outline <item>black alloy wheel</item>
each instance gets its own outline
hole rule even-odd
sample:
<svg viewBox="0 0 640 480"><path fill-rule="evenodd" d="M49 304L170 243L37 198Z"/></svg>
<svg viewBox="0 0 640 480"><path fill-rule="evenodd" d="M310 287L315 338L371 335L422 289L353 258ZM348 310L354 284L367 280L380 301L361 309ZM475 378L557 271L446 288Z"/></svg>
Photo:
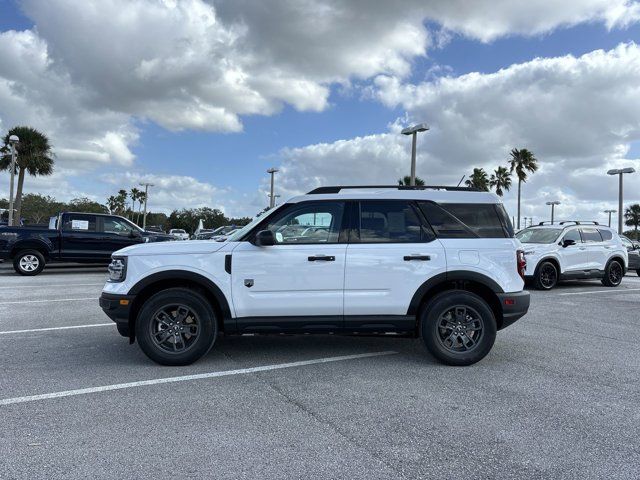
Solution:
<svg viewBox="0 0 640 480"><path fill-rule="evenodd" d="M535 280L535 287L540 290L549 290L553 288L557 285L558 279L558 271L555 265L551 262L545 261L539 266Z"/></svg>
<svg viewBox="0 0 640 480"><path fill-rule="evenodd" d="M605 275L602 280L602 284L609 287L616 287L620 285L622 281L624 275L624 271L622 266L618 260L610 261L605 270Z"/></svg>

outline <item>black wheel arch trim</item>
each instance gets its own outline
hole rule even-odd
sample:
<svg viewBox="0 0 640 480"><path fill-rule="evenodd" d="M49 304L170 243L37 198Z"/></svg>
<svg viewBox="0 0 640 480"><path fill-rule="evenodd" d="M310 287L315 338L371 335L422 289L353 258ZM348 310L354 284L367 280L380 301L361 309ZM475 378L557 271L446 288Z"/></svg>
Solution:
<svg viewBox="0 0 640 480"><path fill-rule="evenodd" d="M558 273L558 280L563 273L561 269L559 260L556 258L552 256L548 256L538 260L533 276L534 278L538 275L540 267L544 262L550 262L554 263L557 267Z"/></svg>
<svg viewBox="0 0 640 480"><path fill-rule="evenodd" d="M625 263L623 258L617 255L615 255L608 259L604 269L605 275L609 266L613 261L617 261L621 264L623 271L623 276L627 273L628 269L628 267Z"/></svg>
<svg viewBox="0 0 640 480"><path fill-rule="evenodd" d="M434 276L426 281L417 289L412 298L406 315L417 315L419 309L423 299L429 290L444 282L455 281L471 281L481 284L490 289L497 294L505 293L498 283L489 277L483 274L477 272L464 270L455 270L444 272Z"/></svg>

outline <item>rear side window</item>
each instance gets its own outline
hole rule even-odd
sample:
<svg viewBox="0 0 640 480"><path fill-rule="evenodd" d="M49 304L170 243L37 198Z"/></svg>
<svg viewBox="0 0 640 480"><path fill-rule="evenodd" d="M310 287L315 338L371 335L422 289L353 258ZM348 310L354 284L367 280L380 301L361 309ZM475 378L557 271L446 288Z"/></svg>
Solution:
<svg viewBox="0 0 640 480"><path fill-rule="evenodd" d="M611 231L603 229L598 229L603 241L607 241L612 240L613 236Z"/></svg>
<svg viewBox="0 0 640 480"><path fill-rule="evenodd" d="M581 230L581 231L584 243L585 242L602 242L602 238L598 230L589 228L589 229L585 228Z"/></svg>
<svg viewBox="0 0 640 480"><path fill-rule="evenodd" d="M414 243L430 241L435 238L426 226L422 224L415 209L410 202L400 201L360 201L359 230L360 242L365 243Z"/></svg>
<svg viewBox="0 0 640 480"><path fill-rule="evenodd" d="M96 215L70 214L65 217L65 220L63 226L63 231L90 232L97 232L96 223Z"/></svg>
<svg viewBox="0 0 640 480"><path fill-rule="evenodd" d="M447 203L437 204L433 202L419 202L420 207L438 237L443 238L506 238L513 237L513 228L502 205L490 204L445 204Z"/></svg>

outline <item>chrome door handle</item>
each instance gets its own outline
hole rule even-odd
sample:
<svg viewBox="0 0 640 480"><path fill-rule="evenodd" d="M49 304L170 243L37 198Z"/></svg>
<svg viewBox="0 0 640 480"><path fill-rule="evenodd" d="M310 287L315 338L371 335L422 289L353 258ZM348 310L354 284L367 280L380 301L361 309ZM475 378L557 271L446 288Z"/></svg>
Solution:
<svg viewBox="0 0 640 480"><path fill-rule="evenodd" d="M430 261L431 259L429 255L421 255L414 254L414 255L403 256L404 261L410 261L414 260L425 261Z"/></svg>

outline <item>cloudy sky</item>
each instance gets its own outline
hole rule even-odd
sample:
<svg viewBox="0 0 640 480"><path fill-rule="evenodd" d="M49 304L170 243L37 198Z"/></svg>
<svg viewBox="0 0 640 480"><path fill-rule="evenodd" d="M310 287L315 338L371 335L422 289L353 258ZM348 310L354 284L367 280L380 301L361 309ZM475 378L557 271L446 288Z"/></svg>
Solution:
<svg viewBox="0 0 640 480"><path fill-rule="evenodd" d="M0 132L24 123L49 134L57 155L54 176L27 180L26 189L63 199L85 196L101 201L120 188L130 188L142 180L154 182L149 208L166 211L179 207L215 206L232 215L252 215L267 204L267 167L278 166L277 191L283 198L325 184L393 183L409 170L410 140L398 132L409 123L427 122L432 129L419 138L417 174L433 184L455 184L476 166L491 171L506 162L511 147L528 148L536 154L541 168L523 187L523 215L541 221L549 216L546 200L560 200L557 217L605 220L604 209L617 207L617 181L605 175L608 168L640 165L640 2L629 0L411 0L393 2L310 0L0 0ZM640 203L640 173L626 177L626 199ZM515 215L515 188L504 196L508 210ZM8 197L6 176L0 176L0 196Z"/></svg>

